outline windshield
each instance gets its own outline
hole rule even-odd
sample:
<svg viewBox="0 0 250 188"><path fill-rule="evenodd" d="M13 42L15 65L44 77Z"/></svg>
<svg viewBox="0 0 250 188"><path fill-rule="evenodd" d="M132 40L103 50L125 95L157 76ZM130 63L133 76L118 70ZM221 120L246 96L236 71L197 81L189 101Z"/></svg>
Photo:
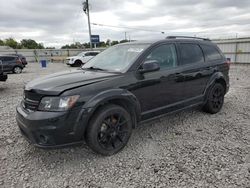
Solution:
<svg viewBox="0 0 250 188"><path fill-rule="evenodd" d="M142 53L144 49L150 45L148 44L122 44L124 45L119 45L113 46L104 51L96 56L88 62L82 66L83 69L90 68L97 68L109 71L119 72L123 72L127 70L131 65L136 58Z"/></svg>

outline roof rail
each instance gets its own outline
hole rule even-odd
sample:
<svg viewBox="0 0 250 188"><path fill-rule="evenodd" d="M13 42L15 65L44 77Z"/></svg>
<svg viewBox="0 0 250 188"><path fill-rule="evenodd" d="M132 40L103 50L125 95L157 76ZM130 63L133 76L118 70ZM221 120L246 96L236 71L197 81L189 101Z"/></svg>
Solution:
<svg viewBox="0 0 250 188"><path fill-rule="evenodd" d="M166 39L174 39L181 38L194 39L203 40L210 41L210 39L208 38L195 37L187 36L167 36Z"/></svg>

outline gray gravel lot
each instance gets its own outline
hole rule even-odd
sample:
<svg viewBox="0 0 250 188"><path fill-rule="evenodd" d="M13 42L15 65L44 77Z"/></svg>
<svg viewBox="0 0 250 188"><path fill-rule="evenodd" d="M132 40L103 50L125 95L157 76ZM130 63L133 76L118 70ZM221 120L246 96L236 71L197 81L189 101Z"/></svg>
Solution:
<svg viewBox="0 0 250 188"><path fill-rule="evenodd" d="M63 64L50 64L48 68L42 70L38 64L29 64L21 75L10 74L6 83L0 82L0 187L227 187L250 187L250 66L231 66L230 78L231 82L231 88L225 99L224 107L218 114L212 115L201 112L197 108L166 116L157 120L142 124L134 130L127 147L122 151L114 156L106 157L94 154L86 145L55 150L45 150L36 148L28 143L20 134L15 121L15 108L22 98L23 87L25 83L37 77L62 70L72 70Z"/></svg>

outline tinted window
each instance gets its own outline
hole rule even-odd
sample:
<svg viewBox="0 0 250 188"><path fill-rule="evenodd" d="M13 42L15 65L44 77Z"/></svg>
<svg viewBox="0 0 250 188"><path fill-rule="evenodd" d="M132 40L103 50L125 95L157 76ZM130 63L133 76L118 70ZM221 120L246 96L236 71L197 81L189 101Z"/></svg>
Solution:
<svg viewBox="0 0 250 188"><path fill-rule="evenodd" d="M175 45L173 44L166 44L155 48L147 57L146 60L157 60L159 63L161 68L175 67L177 64L177 59Z"/></svg>
<svg viewBox="0 0 250 188"><path fill-rule="evenodd" d="M14 61L15 59L15 57L3 57L3 61Z"/></svg>
<svg viewBox="0 0 250 188"><path fill-rule="evenodd" d="M204 52L207 59L207 60L211 61L212 60L218 60L222 58L221 54L219 52L215 47L206 45L201 45L202 48Z"/></svg>
<svg viewBox="0 0 250 188"><path fill-rule="evenodd" d="M95 52L90 52L90 54L89 52L90 56L95 56L99 53Z"/></svg>
<svg viewBox="0 0 250 188"><path fill-rule="evenodd" d="M204 62L204 58L201 48L196 44L180 44L180 48L181 58L182 59L181 64L183 65L195 63L200 63Z"/></svg>
<svg viewBox="0 0 250 188"><path fill-rule="evenodd" d="M91 53L89 52L84 54L86 55L84 56L91 56Z"/></svg>

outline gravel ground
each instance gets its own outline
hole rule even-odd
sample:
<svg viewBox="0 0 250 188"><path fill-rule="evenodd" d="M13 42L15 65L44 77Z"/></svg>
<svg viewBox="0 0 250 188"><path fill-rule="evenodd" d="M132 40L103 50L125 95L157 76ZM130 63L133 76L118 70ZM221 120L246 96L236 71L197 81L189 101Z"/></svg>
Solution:
<svg viewBox="0 0 250 188"><path fill-rule="evenodd" d="M225 99L224 107L218 114L212 115L204 113L196 109L189 110L166 116L157 120L142 124L135 129L127 147L115 156L105 157L94 154L86 145L54 150L45 150L36 148L28 143L20 134L15 121L15 107L21 101L24 84L34 78L68 68L63 64L50 64L47 69L41 70L38 64L30 64L21 75L10 74L6 83L0 83L0 187L126 187L245 187L250 187L250 66L231 66L230 76L231 80L231 88Z"/></svg>

